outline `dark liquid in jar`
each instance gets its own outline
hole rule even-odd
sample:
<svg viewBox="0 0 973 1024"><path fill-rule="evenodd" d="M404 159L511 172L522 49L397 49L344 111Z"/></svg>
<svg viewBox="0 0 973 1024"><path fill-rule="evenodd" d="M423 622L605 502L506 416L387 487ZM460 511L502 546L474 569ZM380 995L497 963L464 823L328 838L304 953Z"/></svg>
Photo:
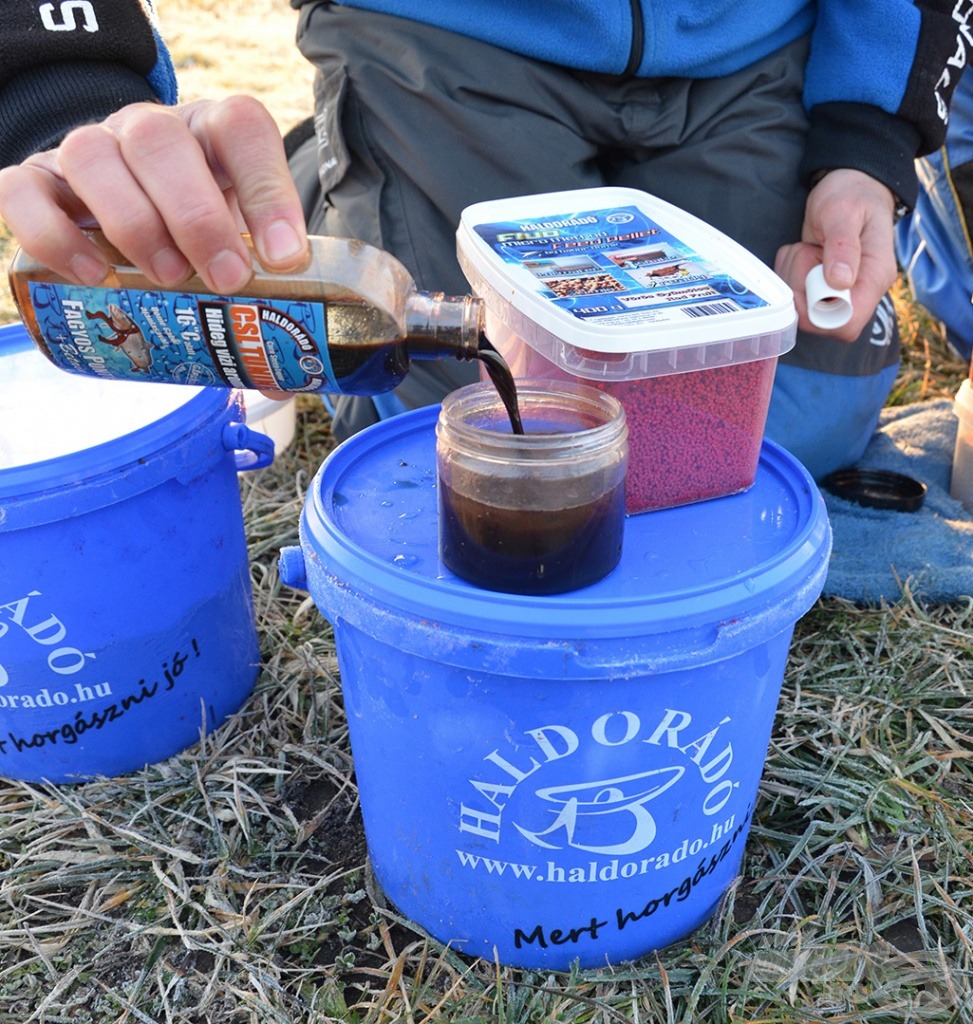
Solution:
<svg viewBox="0 0 973 1024"><path fill-rule="evenodd" d="M621 553L624 512L624 483L580 506L550 510L505 509L459 494L439 481L440 551L443 563L457 575L485 589L532 595L547 595L565 592L589 585L604 577L618 564Z"/></svg>

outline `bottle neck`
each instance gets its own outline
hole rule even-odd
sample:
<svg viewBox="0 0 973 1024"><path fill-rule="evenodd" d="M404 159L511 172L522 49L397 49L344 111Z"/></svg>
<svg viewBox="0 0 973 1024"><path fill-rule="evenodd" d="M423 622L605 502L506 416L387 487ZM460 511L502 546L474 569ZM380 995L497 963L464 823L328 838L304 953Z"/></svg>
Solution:
<svg viewBox="0 0 973 1024"><path fill-rule="evenodd" d="M410 294L406 301L405 318L405 344L410 357L419 360L440 358L451 355L463 360L476 359L484 320L483 300L475 296L447 296L440 292L434 293L417 291Z"/></svg>

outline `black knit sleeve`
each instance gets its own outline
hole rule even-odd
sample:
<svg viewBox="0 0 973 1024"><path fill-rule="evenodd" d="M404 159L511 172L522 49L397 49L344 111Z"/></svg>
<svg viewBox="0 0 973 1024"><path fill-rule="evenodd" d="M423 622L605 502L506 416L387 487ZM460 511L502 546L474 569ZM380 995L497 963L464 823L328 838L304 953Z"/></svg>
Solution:
<svg viewBox="0 0 973 1024"><path fill-rule="evenodd" d="M33 152L54 145L74 126L100 119L129 102L156 99L147 77L158 59L156 39L143 6L136 0L74 0L40 3L35 0L0 0L0 166L18 162Z"/></svg>
<svg viewBox="0 0 973 1024"><path fill-rule="evenodd" d="M944 142L951 98L961 74L973 54L973 2L969 0L913 0L889 4L887 19L901 26L898 59L868 49L868 22L852 26L857 6L844 0L819 0L819 17L814 33L805 96L811 123L801 170L804 181L810 184L821 170L843 167L861 170L887 185L906 206L914 205L918 189L914 159L934 151ZM887 48L888 36L875 35ZM903 60L906 50L912 50L909 62ZM896 95L900 97L894 105L887 97ZM874 14L882 5L871 5Z"/></svg>
<svg viewBox="0 0 973 1024"><path fill-rule="evenodd" d="M918 187L914 167L914 157L920 145L920 133L914 124L866 104L836 102L817 106L812 110L804 157L800 170L803 179L808 185L819 171L837 168L849 168L863 171L884 184L910 209L915 203Z"/></svg>

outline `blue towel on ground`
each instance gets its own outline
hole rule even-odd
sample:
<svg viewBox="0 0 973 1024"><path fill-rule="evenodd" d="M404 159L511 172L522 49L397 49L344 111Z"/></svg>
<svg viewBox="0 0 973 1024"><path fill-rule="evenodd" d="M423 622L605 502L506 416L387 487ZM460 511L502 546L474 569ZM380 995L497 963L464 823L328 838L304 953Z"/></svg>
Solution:
<svg viewBox="0 0 973 1024"><path fill-rule="evenodd" d="M905 588L920 600L949 603L973 594L973 515L948 494L958 421L949 398L884 409L877 431L857 466L899 472L924 482L928 489L922 509L914 513L866 508L837 497L822 489L831 520L834 543L824 594L846 598L860 604L894 603L902 597Z"/></svg>

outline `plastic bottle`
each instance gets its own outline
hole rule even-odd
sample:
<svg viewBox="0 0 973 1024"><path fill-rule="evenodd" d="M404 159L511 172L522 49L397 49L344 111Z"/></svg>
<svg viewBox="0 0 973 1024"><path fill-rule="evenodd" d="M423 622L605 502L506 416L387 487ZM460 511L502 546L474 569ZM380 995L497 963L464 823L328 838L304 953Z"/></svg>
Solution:
<svg viewBox="0 0 973 1024"><path fill-rule="evenodd" d="M386 393L402 381L412 359L479 358L483 301L474 296L450 297L418 290L407 270L392 255L359 241L327 237L310 238L310 262L300 271L283 274L266 272L254 258L254 275L242 296L215 295L195 276L174 291L162 291L123 258L97 230L88 234L107 254L112 269L101 285L91 287L72 284L18 250L9 271L11 289L26 329L40 350L56 365L68 371L107 379L138 380L291 392L322 392L367 395Z"/></svg>

